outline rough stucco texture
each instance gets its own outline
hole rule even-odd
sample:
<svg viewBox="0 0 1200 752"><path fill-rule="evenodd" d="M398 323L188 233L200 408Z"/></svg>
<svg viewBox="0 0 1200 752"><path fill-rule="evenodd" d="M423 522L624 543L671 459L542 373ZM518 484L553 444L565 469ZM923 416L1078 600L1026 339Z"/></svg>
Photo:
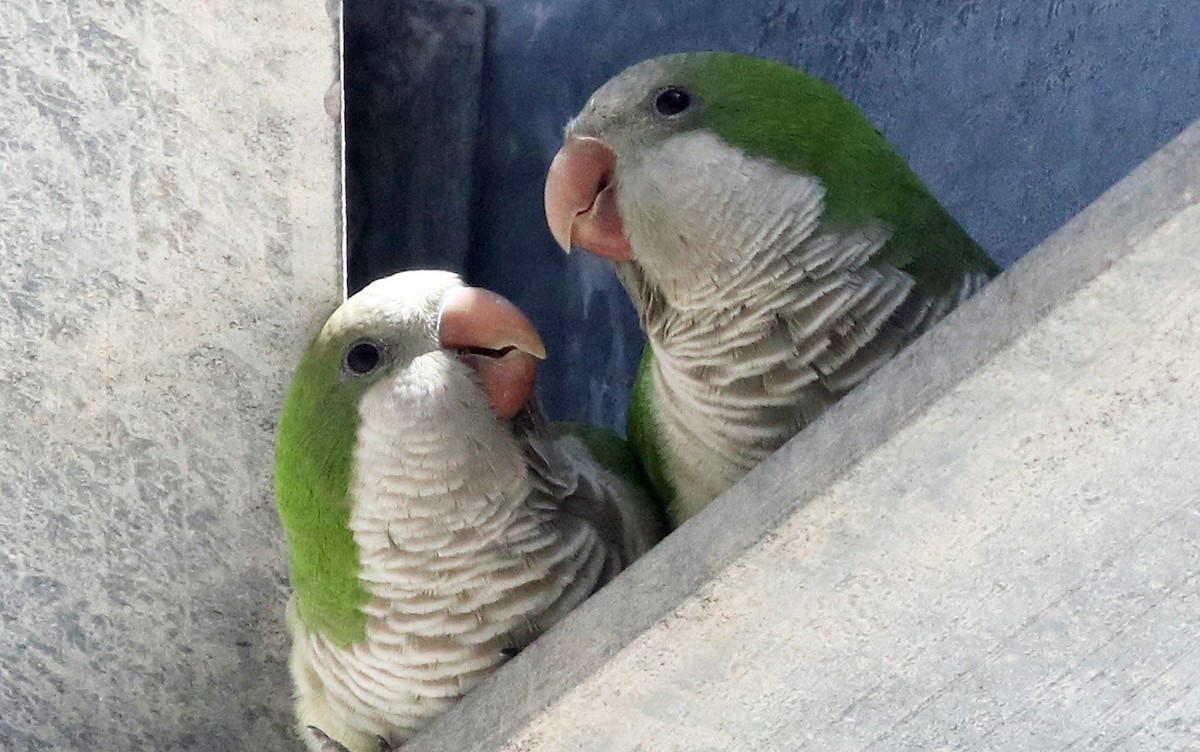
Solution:
<svg viewBox="0 0 1200 752"><path fill-rule="evenodd" d="M217 750L286 748L289 720L282 613L285 590L284 555L270 490L271 445L284 383L307 337L340 297L338 136L337 89L336 21L322 4L309 2L164 4L84 1L0 4L0 529L0 748L8 750Z"/></svg>
<svg viewBox="0 0 1200 752"><path fill-rule="evenodd" d="M406 752L824 752L1196 750L1200 738L1200 399L1194 379L1200 365L1200 121L959 309L523 652L407 745Z"/></svg>
<svg viewBox="0 0 1200 752"><path fill-rule="evenodd" d="M497 288L526 309L543 333L550 356L538 379L552 416L620 425L641 342L633 312L605 263L583 253L564 258L546 230L541 205L542 181L565 124L597 86L627 65L647 57L687 49L720 48L775 57L792 62L833 83L868 114L951 211L999 262L1009 265L1200 116L1200 13L1195 4L1170 0L1099 2L1064 0L928 0L641 0L489 0L489 37L484 63L474 242L467 271L474 282Z"/></svg>

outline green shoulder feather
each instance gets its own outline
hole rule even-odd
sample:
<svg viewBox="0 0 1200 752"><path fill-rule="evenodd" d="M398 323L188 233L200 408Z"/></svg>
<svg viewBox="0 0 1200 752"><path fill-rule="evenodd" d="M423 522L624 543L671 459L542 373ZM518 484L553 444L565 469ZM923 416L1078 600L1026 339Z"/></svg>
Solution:
<svg viewBox="0 0 1200 752"><path fill-rule="evenodd" d="M350 510L348 494L358 419L358 402L364 388L340 380L340 352L319 334L301 361L284 402L277 438L275 460L275 492L278 511L287 537L291 579L301 622L310 630L346 647L365 638L366 616L363 608L370 597L359 577L360 565L357 546L349 526Z"/></svg>

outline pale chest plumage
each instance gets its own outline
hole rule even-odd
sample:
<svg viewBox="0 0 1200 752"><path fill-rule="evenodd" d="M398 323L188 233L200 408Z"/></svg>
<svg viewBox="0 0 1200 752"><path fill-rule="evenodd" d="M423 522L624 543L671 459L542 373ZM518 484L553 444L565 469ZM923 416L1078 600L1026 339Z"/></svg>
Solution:
<svg viewBox="0 0 1200 752"><path fill-rule="evenodd" d="M666 447L667 471L677 490L677 519L689 517L717 496L984 282L987 275L969 275L944 299L930 300L917 293L911 276L895 268L866 266L887 239L890 229L880 224L846 229L823 226L824 186L815 177L795 174L744 155L706 132L675 136L660 148L647 150L638 164L620 166L620 210L638 262L617 264L617 273L635 301L655 359L652 373L651 405L657 434Z"/></svg>
<svg viewBox="0 0 1200 752"><path fill-rule="evenodd" d="M370 595L365 641L342 648L312 633L297 642L293 659L307 664L308 694L313 711L300 717L321 718L321 728L352 750L373 747L376 734L398 745L506 660L506 650L521 648L595 590L605 575L609 553L591 527L555 518L552 506L531 501L531 479L520 447L505 425L493 419L478 389L455 389L452 356L438 351L421 367L450 370L408 384L383 382L363 397L351 492L354 500L350 521L361 562L361 576ZM466 397L446 398L426 388ZM298 681L302 704L306 686Z"/></svg>

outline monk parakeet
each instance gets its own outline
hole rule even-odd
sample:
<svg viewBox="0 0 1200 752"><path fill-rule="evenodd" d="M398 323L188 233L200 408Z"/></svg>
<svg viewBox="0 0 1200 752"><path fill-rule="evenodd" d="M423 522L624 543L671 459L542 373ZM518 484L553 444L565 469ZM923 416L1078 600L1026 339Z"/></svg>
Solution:
<svg viewBox="0 0 1200 752"><path fill-rule="evenodd" d="M276 447L276 499L287 540L293 594L287 613L293 644L290 662L300 730L311 750L345 749L362 752L398 745L647 550L661 536L661 512L638 485L638 463L622 440L607 432L546 425L529 397L544 345L518 308L495 293L466 286L451 272L413 270L376 281L345 302L332 315L302 357L283 406Z"/></svg>
<svg viewBox="0 0 1200 752"><path fill-rule="evenodd" d="M564 144L548 170L544 203L551 232L566 251L574 244L610 260L636 308L648 340L631 399L628 434L662 498L668 499L674 523L689 518L998 272L998 267L949 215L861 112L830 86L784 63L731 53L693 52L651 59L628 68L598 89L566 128Z"/></svg>

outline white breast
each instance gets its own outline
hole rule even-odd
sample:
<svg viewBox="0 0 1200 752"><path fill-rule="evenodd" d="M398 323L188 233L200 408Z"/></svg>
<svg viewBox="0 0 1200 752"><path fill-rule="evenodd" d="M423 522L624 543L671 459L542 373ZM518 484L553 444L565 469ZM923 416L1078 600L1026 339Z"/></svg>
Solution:
<svg viewBox="0 0 1200 752"><path fill-rule="evenodd" d="M750 158L704 131L674 137L619 174L621 210L638 264L619 264L616 271L637 305L654 355L652 406L659 435L667 445L668 472L676 484L681 518L696 513L892 356L896 351L986 280L973 274L945 301L928 301L915 296L913 278L898 269L864 265L888 238L891 229L879 223L847 231L821 227L825 188L816 177L788 172L767 161Z"/></svg>
<svg viewBox="0 0 1200 752"><path fill-rule="evenodd" d="M521 451L505 425L495 420L477 388L455 388L454 380L468 377L461 364L445 353L433 353L417 366L439 372L435 378L417 379L415 389L402 380L377 385L363 398L352 489L354 501L350 522L361 557L362 577L371 596L365 641L344 649L312 634L306 640L316 687L339 723L370 738L379 735L398 745L502 663L505 648L521 648L595 589L605 554L590 527L555 524L550 510L525 504L530 484Z"/></svg>

